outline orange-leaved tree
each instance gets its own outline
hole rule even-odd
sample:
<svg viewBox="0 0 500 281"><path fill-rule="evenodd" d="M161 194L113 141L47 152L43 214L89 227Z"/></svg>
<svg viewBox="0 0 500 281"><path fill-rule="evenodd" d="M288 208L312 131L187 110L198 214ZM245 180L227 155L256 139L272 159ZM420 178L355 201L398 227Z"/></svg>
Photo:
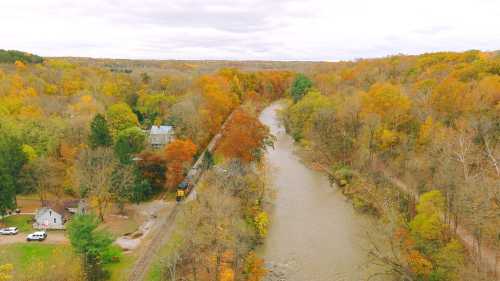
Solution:
<svg viewBox="0 0 500 281"><path fill-rule="evenodd" d="M222 132L222 137L219 148L220 152L226 157L231 158L237 158L245 162L249 162L259 157L263 149L267 146L272 146L272 138L268 128L261 123L254 114L251 113L242 109L238 109L234 113L232 117L228 122Z"/></svg>
<svg viewBox="0 0 500 281"><path fill-rule="evenodd" d="M175 140L166 146L165 151L165 159L167 162L167 166L166 185L167 189L173 189L178 184L182 181L184 175L184 171L187 167L192 161L197 149L196 145L190 140Z"/></svg>
<svg viewBox="0 0 500 281"><path fill-rule="evenodd" d="M267 273L267 271L265 268L263 259L259 258L255 253L256 252L251 251L247 256L245 259L245 265L244 272L247 278L247 280L252 281L258 281L263 280Z"/></svg>
<svg viewBox="0 0 500 281"><path fill-rule="evenodd" d="M200 77L198 84L201 90L203 99L203 104L200 112L203 120L208 124L208 129L211 134L216 134L224 120L237 105L239 103L238 96L230 90L230 84L225 77L216 75L207 76Z"/></svg>

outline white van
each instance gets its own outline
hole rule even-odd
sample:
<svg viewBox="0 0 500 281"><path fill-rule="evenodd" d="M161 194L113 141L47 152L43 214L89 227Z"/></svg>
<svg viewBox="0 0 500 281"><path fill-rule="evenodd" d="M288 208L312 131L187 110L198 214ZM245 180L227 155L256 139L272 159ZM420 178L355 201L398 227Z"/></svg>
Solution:
<svg viewBox="0 0 500 281"><path fill-rule="evenodd" d="M3 235L16 235L18 232L18 228L16 227L6 227L8 228L4 228L0 229L0 234Z"/></svg>

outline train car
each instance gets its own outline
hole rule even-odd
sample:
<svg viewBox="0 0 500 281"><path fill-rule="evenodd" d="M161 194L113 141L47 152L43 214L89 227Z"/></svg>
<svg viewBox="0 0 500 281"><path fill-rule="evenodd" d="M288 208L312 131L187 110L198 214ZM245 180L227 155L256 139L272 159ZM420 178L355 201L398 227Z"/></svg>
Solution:
<svg viewBox="0 0 500 281"><path fill-rule="evenodd" d="M176 201L179 202L183 200L187 195L189 190L189 185L187 181L183 181L178 185L176 193Z"/></svg>
<svg viewBox="0 0 500 281"><path fill-rule="evenodd" d="M204 155L203 154L200 158L201 161L197 161L193 167L189 171L185 179L177 186L176 197L176 201L179 202L183 200L188 196L192 189L203 173L208 167L205 162L206 162Z"/></svg>
<svg viewBox="0 0 500 281"><path fill-rule="evenodd" d="M189 194L205 170L209 169L212 164L213 166L213 159L212 154L215 150L223 134L219 133L213 137L213 138L207 146L204 152L200 156L189 171L184 180L178 185L176 193L176 201L179 202L185 199ZM232 116L232 112L222 126L221 131L224 129L228 121Z"/></svg>

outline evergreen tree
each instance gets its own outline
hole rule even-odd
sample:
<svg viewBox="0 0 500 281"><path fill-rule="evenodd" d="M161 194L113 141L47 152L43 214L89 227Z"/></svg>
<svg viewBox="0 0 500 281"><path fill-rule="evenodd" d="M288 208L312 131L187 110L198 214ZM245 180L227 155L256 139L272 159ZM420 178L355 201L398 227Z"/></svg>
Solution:
<svg viewBox="0 0 500 281"><path fill-rule="evenodd" d="M73 248L76 253L81 255L83 260L85 275L87 281L107 280L108 274L103 267L103 265L116 261L119 257L120 253L118 249L112 245L113 241L112 237L107 233L103 231L97 230L100 221L94 215L76 215L71 221L68 226L68 232L70 241Z"/></svg>
<svg viewBox="0 0 500 281"><path fill-rule="evenodd" d="M308 77L303 74L297 74L297 75L294 80L291 89L291 95L293 99L294 103L300 100L312 87L312 82Z"/></svg>
<svg viewBox="0 0 500 281"><path fill-rule="evenodd" d="M89 138L89 143L91 148L94 149L101 146L104 147L108 147L112 145L112 138L108 126L107 122L103 115L97 114L94 118L91 123L91 130Z"/></svg>

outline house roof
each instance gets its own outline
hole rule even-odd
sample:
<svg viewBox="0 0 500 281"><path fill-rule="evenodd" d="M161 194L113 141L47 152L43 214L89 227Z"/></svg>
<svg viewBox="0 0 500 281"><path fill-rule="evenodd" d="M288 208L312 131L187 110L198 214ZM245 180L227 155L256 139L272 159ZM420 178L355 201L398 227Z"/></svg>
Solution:
<svg viewBox="0 0 500 281"><path fill-rule="evenodd" d="M173 129L173 127L168 125L154 126L154 125L151 127L150 134L169 134Z"/></svg>
<svg viewBox="0 0 500 281"><path fill-rule="evenodd" d="M62 203L62 205L64 208L65 209L70 208L74 208L78 207L79 204L81 200L79 199L76 199L72 200L67 200Z"/></svg>
<svg viewBox="0 0 500 281"><path fill-rule="evenodd" d="M70 214L68 210L67 209L66 205L72 205L73 202L66 202L62 203L58 202L52 202L44 201L42 205L43 207L37 210L37 212L35 216L35 219L39 218L39 217L44 215L47 212L51 210L55 212L64 217L64 216L68 216Z"/></svg>

